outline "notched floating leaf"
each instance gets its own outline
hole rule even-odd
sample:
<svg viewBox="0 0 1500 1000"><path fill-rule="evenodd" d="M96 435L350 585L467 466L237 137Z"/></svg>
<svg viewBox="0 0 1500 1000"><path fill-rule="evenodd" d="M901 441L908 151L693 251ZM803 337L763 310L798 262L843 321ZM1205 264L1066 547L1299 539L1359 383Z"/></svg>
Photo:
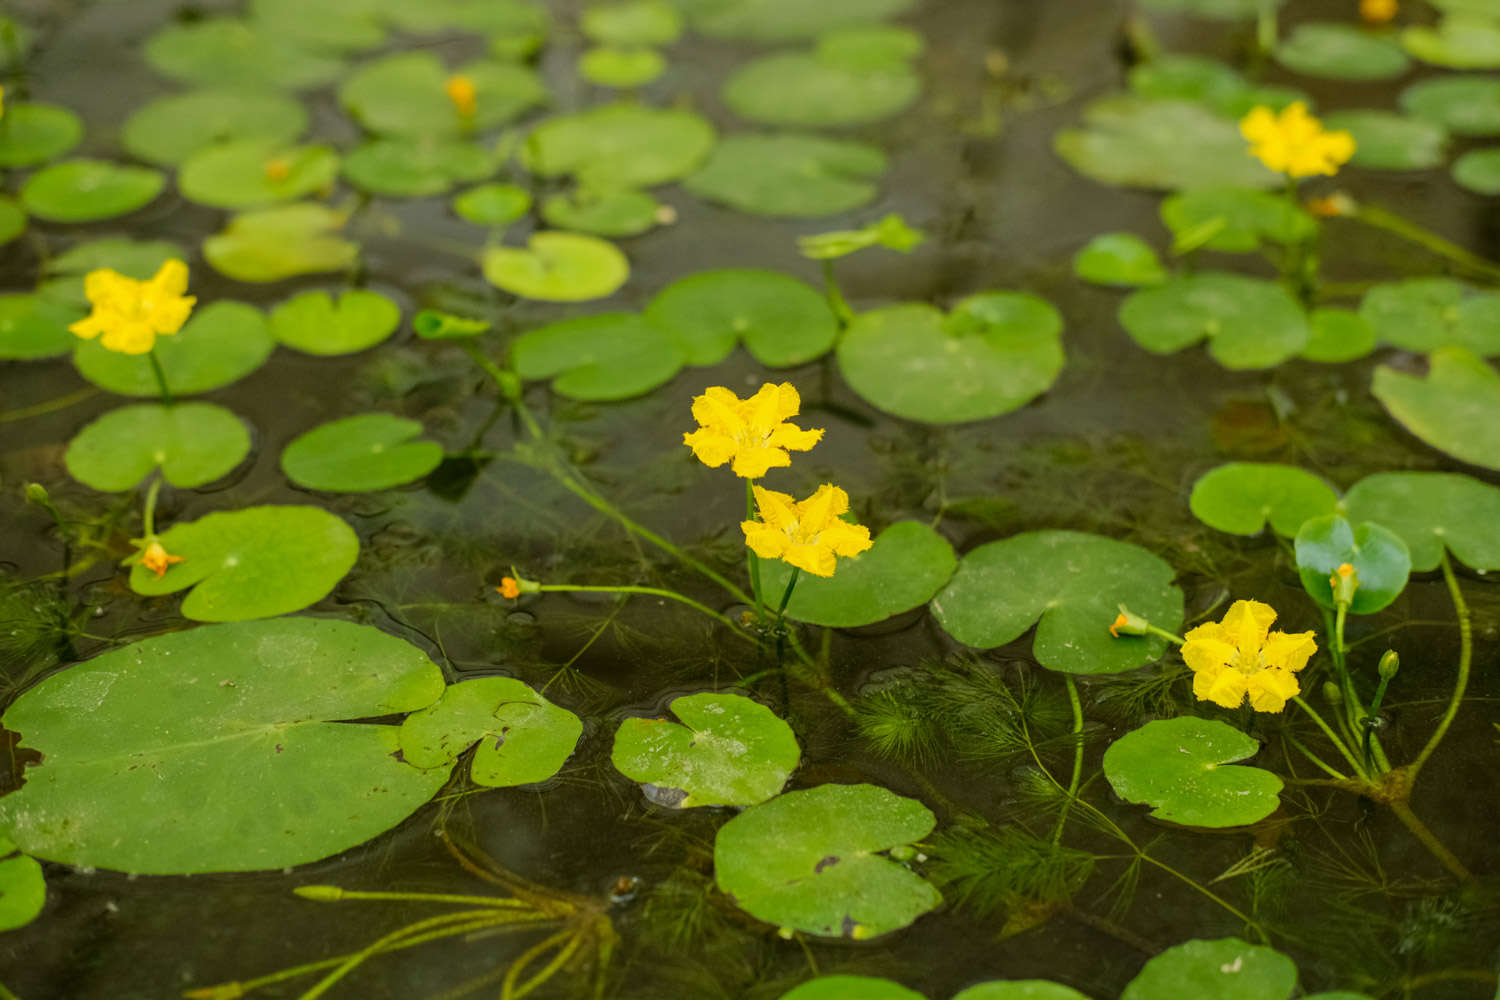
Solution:
<svg viewBox="0 0 1500 1000"><path fill-rule="evenodd" d="M401 136L457 136L490 129L510 121L547 100L547 91L540 77L530 68L514 62L474 61L451 70L431 51L396 52L364 64L344 81L339 89L340 102L348 113L365 128L374 133ZM473 112L465 116L445 91L445 84L452 76L462 76L474 86Z"/></svg>
<svg viewBox="0 0 1500 1000"><path fill-rule="evenodd" d="M221 273L236 280L251 282L269 282L304 274L339 271L352 267L358 257L359 246L334 234L348 221L345 214L314 203L299 203L242 213L232 217L225 230L203 240L203 254L210 264Z"/></svg>
<svg viewBox="0 0 1500 1000"><path fill-rule="evenodd" d="M344 63L338 57L298 46L270 28L231 18L208 18L189 23L171 24L155 33L146 44L144 56L153 69L176 80L210 86L297 90L329 84L344 70Z"/></svg>
<svg viewBox="0 0 1500 1000"><path fill-rule="evenodd" d="M1293 537L1306 520L1334 513L1339 497L1323 479L1300 468L1281 464L1241 462L1222 465L1204 474L1195 482L1189 500L1190 509L1200 521L1218 530L1240 535L1257 535L1269 523L1278 536Z"/></svg>
<svg viewBox="0 0 1500 1000"><path fill-rule="evenodd" d="M638 235L652 229L657 223L661 206L649 193L635 190L590 191L586 189L552 196L543 202L541 213L546 223L559 229L617 238Z"/></svg>
<svg viewBox="0 0 1500 1000"><path fill-rule="evenodd" d="M593 3L585 8L580 19L580 27L585 36L598 43L622 46L645 46L670 45L678 39L683 29L683 16L676 6L667 0L624 0L620 2Z"/></svg>
<svg viewBox="0 0 1500 1000"><path fill-rule="evenodd" d="M1410 61L1399 46L1388 36L1374 33L1352 25L1329 22L1305 22L1297 26L1289 37L1275 49L1276 59L1291 70L1309 75L1344 80L1379 80L1400 76L1410 68Z"/></svg>
<svg viewBox="0 0 1500 1000"><path fill-rule="evenodd" d="M807 52L796 51L773 53L748 62L730 76L723 89L725 103L740 116L754 122L782 127L811 128L860 124L882 120L903 111L917 99L921 90L921 77L903 60L861 66L837 57L837 49L831 57L821 51Z"/></svg>
<svg viewBox="0 0 1500 1000"><path fill-rule="evenodd" d="M1402 91L1399 98L1400 105L1408 114L1437 124L1456 134L1467 136L1491 136L1500 134L1500 80L1492 76L1470 75L1447 75L1420 80Z"/></svg>
<svg viewBox="0 0 1500 1000"><path fill-rule="evenodd" d="M223 407L202 403L181 403L168 407L158 404L132 405L110 411L83 428L69 443L64 459L70 475L86 485L108 493L131 489L159 466L166 481L179 488L193 488L212 482L233 470L248 453L252 441L241 419Z"/></svg>
<svg viewBox="0 0 1500 1000"><path fill-rule="evenodd" d="M0 167L28 167L49 161L68 152L82 139L84 131L82 120L69 109L53 105L7 101L4 111L4 128L0 130Z"/></svg>
<svg viewBox="0 0 1500 1000"><path fill-rule="evenodd" d="M212 89L162 97L138 109L123 123L120 139L129 154L157 165L176 166L204 148L237 140L256 139L273 144L286 144L295 140L307 127L309 117L299 101L279 93L237 89Z"/></svg>
<svg viewBox="0 0 1500 1000"><path fill-rule="evenodd" d="M1298 205L1291 204L1285 196L1255 189L1214 187L1176 194L1163 200L1160 210L1162 220L1174 234L1177 253L1200 248L1228 252L1253 252L1267 240L1286 245L1303 242L1316 235L1317 227L1312 217Z"/></svg>
<svg viewBox="0 0 1500 1000"><path fill-rule="evenodd" d="M293 200L331 189L339 174L339 156L330 145L287 146L276 141L253 137L208 146L190 155L179 167L177 184L184 197L199 204L228 209L240 209Z"/></svg>
<svg viewBox="0 0 1500 1000"><path fill-rule="evenodd" d="M1490 469L1500 470L1500 376L1482 359L1463 347L1445 347L1432 352L1428 358L1429 370L1425 378L1382 365L1375 369L1371 390L1393 417L1423 442L1458 459Z"/></svg>
<svg viewBox="0 0 1500 1000"><path fill-rule="evenodd" d="M1478 291L1448 278L1417 278L1374 286L1366 293L1359 307L1359 315L1368 322L1380 340L1409 351L1426 353L1441 347L1462 347L1482 356L1500 355L1500 293Z"/></svg>
<svg viewBox="0 0 1500 1000"><path fill-rule="evenodd" d="M1339 363L1358 359L1371 353L1377 346L1378 337L1373 327L1362 315L1351 310L1335 307L1321 307L1313 310L1309 317L1310 333L1308 341L1299 356L1307 360L1324 363Z"/></svg>
<svg viewBox="0 0 1500 1000"><path fill-rule="evenodd" d="M747 269L729 269L701 273L681 278L661 290L642 314L649 323L671 334L691 365L706 366L721 363L741 340L757 362L772 367L789 367L820 357L833 347L839 327L824 297L802 281L776 272Z"/></svg>
<svg viewBox="0 0 1500 1000"><path fill-rule="evenodd" d="M586 80L600 86L619 88L632 88L642 86L661 76L668 67L665 58L653 48L622 48L610 46L599 46L587 50L579 58L577 66L579 75Z"/></svg>
<svg viewBox="0 0 1500 1000"><path fill-rule="evenodd" d="M572 174L582 186L596 189L648 187L679 179L694 171L712 149L716 134L708 121L697 113L676 109L658 109L632 104L616 103L550 119L534 127L521 149L521 160L526 169L545 178Z"/></svg>
<svg viewBox="0 0 1500 1000"><path fill-rule="evenodd" d="M150 875L273 869L314 861L358 845L401 822L440 788L449 775L446 768L423 771L399 760L396 726L349 723L426 707L443 692L442 672L419 649L370 627L331 620L286 618L197 628L146 639L53 674L18 698L0 720L43 758L25 772L25 785L0 801L0 825L27 854L61 863Z"/></svg>
<svg viewBox="0 0 1500 1000"><path fill-rule="evenodd" d="M869 784L827 785L787 793L748 808L720 828L715 841L714 864L717 886L748 914L774 925L821 936L867 939L904 927L943 901L936 887L882 853L920 840L934 829L936 818L923 804Z"/></svg>
<svg viewBox="0 0 1500 1000"><path fill-rule="evenodd" d="M26 229L27 221L25 213L14 199L0 195L0 245L7 243L19 236Z"/></svg>
<svg viewBox="0 0 1500 1000"><path fill-rule="evenodd" d="M1112 743L1103 757L1104 772L1115 792L1128 801L1153 806L1151 817L1187 826L1217 828L1247 825L1262 819L1278 809L1283 780L1267 770L1232 763L1255 756L1261 744L1223 722L1192 717L1151 721Z"/></svg>
<svg viewBox="0 0 1500 1000"><path fill-rule="evenodd" d="M1143 239L1133 233L1119 232L1097 235L1073 257L1073 271L1078 277L1096 284L1119 286L1137 286L1157 284L1166 279L1167 273L1155 249Z"/></svg>
<svg viewBox="0 0 1500 1000"><path fill-rule="evenodd" d="M427 475L443 460L443 449L436 442L411 440L424 432L419 422L380 413L371 413L345 418L324 424L300 435L288 444L281 457L282 470L295 484L312 489L342 492L358 492L384 489L408 483Z"/></svg>
<svg viewBox="0 0 1500 1000"><path fill-rule="evenodd" d="M343 161L343 175L354 185L372 194L396 197L421 197L444 194L457 184L483 180L494 172L498 162L492 151L474 143L459 139L427 136L374 139L356 148Z"/></svg>
<svg viewBox="0 0 1500 1000"><path fill-rule="evenodd" d="M20 191L20 199L29 214L43 220L61 223L93 222L127 214L143 207L156 198L165 185L165 174L152 168L122 165L103 160L77 158L45 167L29 176Z"/></svg>
<svg viewBox="0 0 1500 1000"><path fill-rule="evenodd" d="M951 581L931 602L939 623L957 640L979 649L1009 644L1037 623L1032 653L1043 667L1075 674L1120 673L1160 658L1166 641L1154 636L1113 638L1108 630L1122 603L1164 630L1173 631L1182 623L1182 592L1171 584L1176 572L1158 556L1135 545L1100 536L1068 531L1037 531L982 545L962 557Z"/></svg>
<svg viewBox="0 0 1500 1000"><path fill-rule="evenodd" d="M68 329L69 324L83 318L84 313L71 305L50 301L39 295L23 293L0 293L0 360L28 360L58 356L70 352L78 342L78 338Z"/></svg>
<svg viewBox="0 0 1500 1000"><path fill-rule="evenodd" d="M8 837L0 834L0 931L10 930L31 922L41 911L45 903L46 889L44 876L40 864L33 858L16 852L16 844Z"/></svg>
<svg viewBox="0 0 1500 1000"><path fill-rule="evenodd" d="M1460 474L1433 472L1391 472L1374 474L1357 482L1343 500L1350 520L1373 522L1393 531L1406 543L1414 571L1429 571L1438 568L1445 547L1462 563L1483 573L1500 567L1500 536L1493 527L1500 523L1500 488Z"/></svg>
<svg viewBox="0 0 1500 1000"><path fill-rule="evenodd" d="M182 603L181 615L197 621L220 622L269 617L302 609L325 597L354 564L359 548L358 538L346 522L321 508L302 506L264 506L211 514L192 522L180 523L160 534L160 541L169 553L183 557L160 578L138 562L131 570L130 587L142 596L160 596L193 587Z"/></svg>
<svg viewBox="0 0 1500 1000"><path fill-rule="evenodd" d="M1482 195L1491 196L1500 194L1500 148L1491 147L1482 149L1475 149L1465 153L1454 162L1451 173L1455 182L1466 189Z"/></svg>
<svg viewBox="0 0 1500 1000"><path fill-rule="evenodd" d="M342 355L365 350L387 339L400 325L400 307L380 292L352 288L341 293L336 303L328 291L314 290L299 294L274 308L270 315L271 332L280 343L305 353L323 356Z"/></svg>
<svg viewBox="0 0 1500 1000"><path fill-rule="evenodd" d="M1354 138L1356 146L1350 165L1369 169L1400 170L1424 170L1439 166L1446 160L1446 149L1449 139L1446 129L1435 123L1381 110L1354 110L1329 113L1323 120L1327 129L1348 131Z"/></svg>
<svg viewBox="0 0 1500 1000"><path fill-rule="evenodd" d="M1300 577L1305 590L1324 608L1335 608L1330 578L1341 564L1351 564L1357 573L1358 585L1349 609L1353 614L1371 614L1388 606L1406 585L1412 564L1409 550L1400 536L1381 524L1366 521L1354 526L1340 514L1307 520L1295 536L1295 555Z"/></svg>
<svg viewBox="0 0 1500 1000"><path fill-rule="evenodd" d="M783 994L779 1000L925 1000L924 996L888 979L854 975L825 975L806 982Z"/></svg>
<svg viewBox="0 0 1500 1000"><path fill-rule="evenodd" d="M481 261L484 277L490 284L523 298L559 302L575 302L607 297L619 289L629 277L629 262L619 248L606 240L576 233L544 231L531 235L526 248L492 247L485 251Z"/></svg>
<svg viewBox="0 0 1500 1000"><path fill-rule="evenodd" d="M515 184L503 183L491 183L474 187L460 193L452 199L453 210L463 219L476 225L505 226L523 217L532 207L532 196L527 190Z"/></svg>
<svg viewBox="0 0 1500 1000"><path fill-rule="evenodd" d="M257 308L224 298L195 310L178 334L158 337L153 350L169 388L175 396L196 394L229 385L262 366L276 346L265 317ZM79 341L74 348L73 364L85 379L111 392L138 397L155 397L160 390L147 355L128 355L107 350L97 340Z"/></svg>
<svg viewBox="0 0 1500 1000"><path fill-rule="evenodd" d="M1436 26L1418 25L1405 28L1401 34L1401 43L1411 55L1424 62L1453 69L1500 69L1500 22L1490 16L1460 12L1447 14Z"/></svg>
<svg viewBox="0 0 1500 1000"><path fill-rule="evenodd" d="M960 301L948 315L927 304L911 303L877 309L855 316L837 347L840 370L855 393L882 410L903 418L934 423L952 423L986 419L1015 410L1050 388L1064 365L1061 316L1051 304L1029 293L985 292Z"/></svg>
<svg viewBox="0 0 1500 1000"><path fill-rule="evenodd" d="M522 333L511 346L514 371L523 379L553 379L553 390L573 399L596 401L624 399L642 394L670 380L684 365L684 355L671 335L631 313L608 313L562 321Z"/></svg>
<svg viewBox="0 0 1500 1000"><path fill-rule="evenodd" d="M721 140L702 169L685 180L684 187L697 196L746 212L778 216L810 217L841 213L870 202L878 191L875 179L886 170L886 156L877 148L863 143L795 133L736 134Z"/></svg>
<svg viewBox="0 0 1500 1000"><path fill-rule="evenodd" d="M1148 960L1138 975L1125 988L1119 1000L1180 1000L1187 997L1212 997L1216 1000L1289 1000L1297 986L1297 970L1292 960L1274 949L1253 945L1235 937L1215 940L1191 940L1170 948Z"/></svg>
<svg viewBox="0 0 1500 1000"><path fill-rule="evenodd" d="M1171 354L1207 339L1209 354L1225 368L1235 370L1269 368L1296 356L1306 346L1310 333L1307 318L1300 305L1277 283L1233 274L1209 272L1171 278L1163 284L1134 292L1122 303L1118 314L1121 325L1142 348L1157 354Z"/></svg>
<svg viewBox="0 0 1500 1000"><path fill-rule="evenodd" d="M697 3L688 8L693 27L701 33L712 37L745 39L762 42L785 42L814 37L845 27L878 22L894 16L914 6L917 0L821 0L817 3L807 3L802 0L727 0L727 2Z"/></svg>
<svg viewBox="0 0 1500 1000"><path fill-rule="evenodd" d="M1087 996L1069 987L1043 980L996 980L974 985L958 993L952 1000L1090 1000Z"/></svg>
<svg viewBox="0 0 1500 1000"><path fill-rule="evenodd" d="M612 755L614 766L627 777L648 787L648 795L656 802L678 808L719 805L746 806L765 801L780 792L800 759L800 748L789 725L764 706L748 698L730 693L705 693L675 698L668 707L680 722L663 719L627 718L615 733Z"/></svg>
<svg viewBox="0 0 1500 1000"><path fill-rule="evenodd" d="M407 717L400 727L399 742L405 762L417 768L448 768L466 750L477 743L469 774L476 784L488 787L507 787L544 781L556 774L571 755L583 730L578 716L551 703L520 681L503 677L483 677L447 686L438 702Z"/></svg>

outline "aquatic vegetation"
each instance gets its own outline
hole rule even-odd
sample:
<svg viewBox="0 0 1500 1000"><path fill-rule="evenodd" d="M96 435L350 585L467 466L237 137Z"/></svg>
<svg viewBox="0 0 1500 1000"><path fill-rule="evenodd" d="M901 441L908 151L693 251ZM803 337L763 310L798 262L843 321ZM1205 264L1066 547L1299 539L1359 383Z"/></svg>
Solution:
<svg viewBox="0 0 1500 1000"><path fill-rule="evenodd" d="M1187 632L1181 656L1194 673L1194 696L1233 709L1247 700L1253 709L1262 712L1280 712L1287 700L1301 692L1294 674L1304 668L1317 648L1312 631L1292 634L1268 631L1276 616L1275 610L1257 601L1235 601L1222 622L1201 625ZM1350 569L1346 562L1339 570Z"/></svg>
<svg viewBox="0 0 1500 1000"><path fill-rule="evenodd" d="M767 384L750 398L742 401L725 387L710 387L693 401L693 416L701 428L684 435L683 441L705 465L717 468L729 462L735 475L747 479L761 479L771 468L790 466L790 451L809 451L824 435L823 429L804 430L788 421L800 411L800 395L791 383Z"/></svg>
<svg viewBox="0 0 1500 1000"><path fill-rule="evenodd" d="M107 268L93 271L85 277L85 292L94 311L86 318L69 326L72 333L85 340L99 339L99 343L108 350L134 355L150 353L158 336L177 334L187 319L197 298L184 295L188 281L188 269L181 260L168 260L147 282L138 282Z"/></svg>
<svg viewBox="0 0 1500 1000"><path fill-rule="evenodd" d="M855 557L872 546L868 528L842 519L848 508L848 497L845 491L831 484L824 484L806 500L797 501L790 495L754 486L755 504L761 519L741 522L747 544L761 559L779 559L796 568L823 577L833 577L837 557Z"/></svg>
<svg viewBox="0 0 1500 1000"><path fill-rule="evenodd" d="M1277 113L1262 105L1251 110L1240 122L1240 132L1251 144L1250 152L1270 169L1296 179L1312 176L1336 174L1340 166L1353 156L1356 148L1354 137L1346 131L1324 129L1320 121L1308 113L1306 105L1299 101L1292 103Z"/></svg>

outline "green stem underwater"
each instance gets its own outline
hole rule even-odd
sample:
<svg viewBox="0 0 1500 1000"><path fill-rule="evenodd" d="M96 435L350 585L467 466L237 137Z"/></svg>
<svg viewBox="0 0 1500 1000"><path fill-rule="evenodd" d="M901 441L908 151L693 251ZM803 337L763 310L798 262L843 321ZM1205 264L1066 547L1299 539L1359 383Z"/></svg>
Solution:
<svg viewBox="0 0 1500 1000"><path fill-rule="evenodd" d="M1417 757L1407 768L1409 782L1414 783L1420 771L1445 736L1455 717L1463 699L1469 678L1472 659L1472 625L1470 611L1463 596L1446 549L1444 549L1440 564L1457 615L1460 639L1460 654L1455 685L1446 710L1438 725Z"/></svg>
<svg viewBox="0 0 1500 1000"><path fill-rule="evenodd" d="M169 407L175 404L163 370L153 346L147 354L152 370L156 380L163 405Z"/></svg>

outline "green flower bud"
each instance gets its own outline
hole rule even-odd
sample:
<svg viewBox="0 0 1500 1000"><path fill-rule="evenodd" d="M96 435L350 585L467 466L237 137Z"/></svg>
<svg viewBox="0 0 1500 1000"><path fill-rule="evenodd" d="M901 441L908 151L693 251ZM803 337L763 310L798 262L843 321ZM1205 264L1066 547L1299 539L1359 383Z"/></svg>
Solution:
<svg viewBox="0 0 1500 1000"><path fill-rule="evenodd" d="M1343 695L1338 685L1332 681L1328 681L1323 684L1322 690L1325 698L1330 704L1337 706L1342 704L1343 700Z"/></svg>
<svg viewBox="0 0 1500 1000"><path fill-rule="evenodd" d="M31 482L26 484L24 491L27 502L43 506L50 506L50 497L47 490L39 483Z"/></svg>
<svg viewBox="0 0 1500 1000"><path fill-rule="evenodd" d="M1399 656L1395 650L1387 650L1379 661L1378 670L1379 675L1384 681L1388 681L1395 676L1399 668Z"/></svg>
<svg viewBox="0 0 1500 1000"><path fill-rule="evenodd" d="M1129 611L1122 603L1119 607L1120 613L1109 627L1111 635L1118 638L1120 635L1143 636L1150 633L1150 625L1149 621Z"/></svg>

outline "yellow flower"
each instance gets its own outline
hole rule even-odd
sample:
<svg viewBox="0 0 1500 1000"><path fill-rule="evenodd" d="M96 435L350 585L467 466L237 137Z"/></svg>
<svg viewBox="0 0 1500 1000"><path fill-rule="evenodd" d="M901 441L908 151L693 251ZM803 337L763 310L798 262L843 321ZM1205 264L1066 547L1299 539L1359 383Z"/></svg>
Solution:
<svg viewBox="0 0 1500 1000"><path fill-rule="evenodd" d="M284 181L290 176L291 170L290 164L284 156L276 156L266 161L264 168L264 174L267 180L273 183Z"/></svg>
<svg viewBox="0 0 1500 1000"><path fill-rule="evenodd" d="M476 87L470 78L461 74L456 74L448 78L444 84L444 90L460 116L467 118L474 116L476 108Z"/></svg>
<svg viewBox="0 0 1500 1000"><path fill-rule="evenodd" d="M502 578L501 585L495 589L505 598L512 600L518 599L521 595L521 590L518 582L514 577L507 576Z"/></svg>
<svg viewBox="0 0 1500 1000"><path fill-rule="evenodd" d="M1397 0L1359 0L1359 12L1361 17L1367 24L1376 25L1385 24L1394 18L1398 10Z"/></svg>
<svg viewBox="0 0 1500 1000"><path fill-rule="evenodd" d="M101 344L107 349L127 354L144 354L152 350L156 336L175 334L185 322L196 300L183 294L187 287L188 269L182 260L172 259L162 264L157 273L147 281L136 281L107 268L89 272L85 278L85 292L93 308L91 316L70 325L69 329L81 338L92 339L102 334Z"/></svg>
<svg viewBox="0 0 1500 1000"><path fill-rule="evenodd" d="M770 468L791 465L788 450L808 451L822 438L823 429L805 430L784 421L800 412L800 396L790 383L775 384L767 383L749 399L741 400L726 387L711 387L693 401L692 412L700 430L684 434L684 443L691 447L696 457L709 467L718 467L732 460L732 472L741 478L754 479L764 476Z"/></svg>
<svg viewBox="0 0 1500 1000"><path fill-rule="evenodd" d="M1355 153L1355 141L1348 131L1325 131L1320 121L1309 114L1304 102L1291 103L1278 116L1267 106L1257 106L1240 121L1240 133L1252 144L1249 152L1272 170L1283 173L1294 179L1317 175L1332 175Z"/></svg>
<svg viewBox="0 0 1500 1000"><path fill-rule="evenodd" d="M842 520L840 516L848 510L848 496L844 489L825 483L809 498L799 502L789 495L755 486L753 491L761 519L741 522L748 546L761 558L776 558L815 575L826 577L833 576L837 556L854 557L872 546L868 528Z"/></svg>
<svg viewBox="0 0 1500 1000"><path fill-rule="evenodd" d="M1208 700L1227 708L1239 707L1248 694L1253 710L1265 712L1281 712L1288 700L1301 692L1294 672L1303 669L1317 648L1312 631L1294 634L1267 631L1277 617L1273 608L1258 601L1235 601L1221 622L1203 624L1187 632L1181 654L1194 673L1194 695L1200 700Z"/></svg>
<svg viewBox="0 0 1500 1000"><path fill-rule="evenodd" d="M186 561L185 557L169 554L163 545L153 536L146 547L139 555L139 561L142 566L155 573L158 579L164 576L170 565Z"/></svg>

